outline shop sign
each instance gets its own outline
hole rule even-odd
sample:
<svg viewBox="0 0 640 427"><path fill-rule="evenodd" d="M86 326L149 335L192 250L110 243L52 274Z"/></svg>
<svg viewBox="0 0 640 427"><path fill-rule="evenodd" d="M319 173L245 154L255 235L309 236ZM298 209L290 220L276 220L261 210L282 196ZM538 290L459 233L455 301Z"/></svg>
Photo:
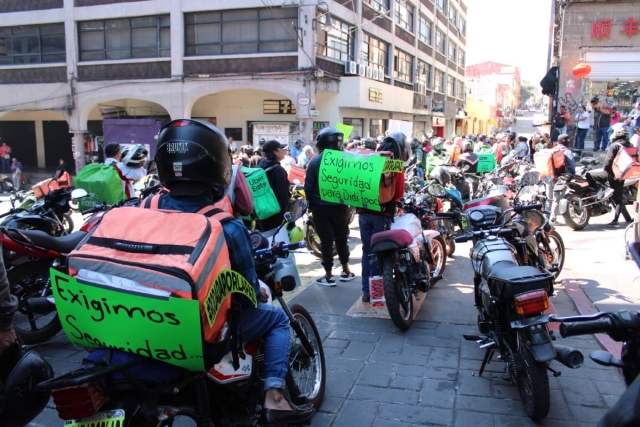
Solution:
<svg viewBox="0 0 640 427"><path fill-rule="evenodd" d="M292 101L288 100L263 100L263 114L296 114L296 109L295 105Z"/></svg>
<svg viewBox="0 0 640 427"><path fill-rule="evenodd" d="M298 103L302 106L306 106L310 104L310 99L307 97L300 97L302 98L298 98Z"/></svg>
<svg viewBox="0 0 640 427"><path fill-rule="evenodd" d="M433 117L432 120L432 127L444 127L446 123L446 119L442 117Z"/></svg>
<svg viewBox="0 0 640 427"><path fill-rule="evenodd" d="M592 23L591 39L595 38L599 40L607 39L611 39L611 36L614 25L616 26L616 30L620 34L626 35L629 39L630 38L637 34L640 34L640 19L636 19L632 17L628 19L620 21L615 21L612 19L607 19L593 20Z"/></svg>
<svg viewBox="0 0 640 427"><path fill-rule="evenodd" d="M383 103L383 91L379 89L374 88L370 88L369 91L369 100L373 102Z"/></svg>
<svg viewBox="0 0 640 427"><path fill-rule="evenodd" d="M329 126L330 125L329 122L318 122L314 121L313 124L313 139L315 140L316 137L319 131L324 128Z"/></svg>

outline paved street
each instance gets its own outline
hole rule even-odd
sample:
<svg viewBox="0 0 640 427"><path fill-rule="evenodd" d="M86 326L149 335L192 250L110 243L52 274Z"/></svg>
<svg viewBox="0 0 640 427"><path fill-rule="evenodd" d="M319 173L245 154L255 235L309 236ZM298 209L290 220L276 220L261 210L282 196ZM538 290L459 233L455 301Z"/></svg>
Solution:
<svg viewBox="0 0 640 427"><path fill-rule="evenodd" d="M536 425L526 417L517 389L503 380L502 364L495 362L488 365L488 372L479 378L477 373L483 353L476 344L462 340L462 333L476 333L476 312L472 300L471 270L468 257L470 244L459 245L454 257L448 260L444 280L428 293L417 315L417 321L409 331L402 333L387 319L349 316L356 304L359 309L360 279L328 288L309 283L323 273L319 260L309 254L297 254L296 258L305 285L290 295L292 301L303 305L312 313L323 338L328 378L325 400L320 411L313 419L312 426L404 427L423 425L466 426L528 426ZM636 282L638 271L633 262L624 260L623 229L611 229L605 226L610 216L594 218L585 231L575 232L562 224L557 227L567 247L567 257L553 304L559 315L569 315L590 310L640 309L640 293ZM550 414L541 426L593 426L624 390L622 379L614 369L600 367L588 359L588 352L602 348L598 340L590 336L570 339L558 338L558 343L579 348L585 355L585 366L577 370L570 370L554 363L563 376L550 379L552 402ZM61 333L52 341L36 348L50 360L58 374L78 367L84 353L70 344ZM350 240L354 272L360 273L361 248L356 217ZM34 427L63 425L51 406L32 423ZM518 118L517 132L530 133L533 128L530 115ZM82 222L81 216L75 216L76 225Z"/></svg>

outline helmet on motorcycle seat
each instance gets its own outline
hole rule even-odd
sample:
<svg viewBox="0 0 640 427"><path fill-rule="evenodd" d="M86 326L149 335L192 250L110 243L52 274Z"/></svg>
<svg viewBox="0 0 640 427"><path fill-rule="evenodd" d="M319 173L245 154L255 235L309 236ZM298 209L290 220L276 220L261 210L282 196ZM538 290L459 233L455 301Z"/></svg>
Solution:
<svg viewBox="0 0 640 427"><path fill-rule="evenodd" d="M473 152L473 145L472 141L468 140L465 140L462 145L462 151L465 152Z"/></svg>
<svg viewBox="0 0 640 427"><path fill-rule="evenodd" d="M123 148L121 154L121 162L127 166L131 168L138 168L143 167L147 160L148 151L144 145L140 144L136 144L134 145L128 145Z"/></svg>
<svg viewBox="0 0 640 427"><path fill-rule="evenodd" d="M316 137L316 145L319 151L322 151L326 149L341 150L343 149L344 134L334 127L325 127L319 131Z"/></svg>
<svg viewBox="0 0 640 427"><path fill-rule="evenodd" d="M622 126L613 133L612 137L612 141L616 141L622 139L629 139L629 128L626 126Z"/></svg>
<svg viewBox="0 0 640 427"><path fill-rule="evenodd" d="M4 427L21 427L26 425L32 420L45 408L50 396L50 392L36 391L36 385L53 377L53 370L49 364L41 355L34 351L24 352L18 345L14 345L5 351L0 359L0 400L3 404L0 408L0 425Z"/></svg>
<svg viewBox="0 0 640 427"><path fill-rule="evenodd" d="M449 173L442 167L440 166L436 166L432 171L429 176L429 178L435 180L439 183L445 187L450 184L451 180Z"/></svg>
<svg viewBox="0 0 640 427"><path fill-rule="evenodd" d="M442 151L444 144L444 139L440 137L437 138L431 142L431 145L434 150L438 152Z"/></svg>
<svg viewBox="0 0 640 427"><path fill-rule="evenodd" d="M215 203L224 197L229 187L232 175L230 150L225 134L216 127L210 124L187 119L178 119L168 123L161 129L158 139L158 147L155 157L160 181L169 190L172 195L185 196L198 196L211 192Z"/></svg>
<svg viewBox="0 0 640 427"><path fill-rule="evenodd" d="M366 138L364 141L364 148L372 150L376 150L377 144L375 139L371 138Z"/></svg>

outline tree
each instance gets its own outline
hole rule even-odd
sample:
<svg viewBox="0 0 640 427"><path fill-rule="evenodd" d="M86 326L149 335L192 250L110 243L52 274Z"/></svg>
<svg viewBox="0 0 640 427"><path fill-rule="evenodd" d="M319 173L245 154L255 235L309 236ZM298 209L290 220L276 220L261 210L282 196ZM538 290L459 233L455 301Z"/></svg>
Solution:
<svg viewBox="0 0 640 427"><path fill-rule="evenodd" d="M536 87L530 83L525 81L521 83L520 92L520 101L521 103L525 103L528 99L533 97L535 93Z"/></svg>

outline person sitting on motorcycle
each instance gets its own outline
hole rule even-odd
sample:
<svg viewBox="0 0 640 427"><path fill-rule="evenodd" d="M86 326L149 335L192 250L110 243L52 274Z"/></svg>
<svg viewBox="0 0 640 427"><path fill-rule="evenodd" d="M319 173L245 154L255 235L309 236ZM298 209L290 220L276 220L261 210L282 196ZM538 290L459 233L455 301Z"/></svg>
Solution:
<svg viewBox="0 0 640 427"><path fill-rule="evenodd" d="M221 200L229 189L232 171L230 151L225 134L213 125L186 119L171 121L161 129L157 141L158 147L155 157L160 181L169 192L160 199L160 209L194 213ZM284 397L285 379L288 368L290 334L288 318L281 309L261 302L257 307L247 303L242 309L239 326L242 339L248 341L264 339L265 399L262 416L265 425L280 424L298 424L310 418L315 410L311 405L295 406ZM253 285L258 301L267 301L266 295L261 292L255 270L252 248L248 232L239 220L230 220L221 225L228 248L231 269L239 273ZM173 149L175 141L201 150L199 156L192 156L193 148L185 152ZM175 164L181 164L180 176L174 170Z"/></svg>
<svg viewBox="0 0 640 427"><path fill-rule="evenodd" d="M377 262L371 250L371 239L374 233L385 231L389 229L392 220L395 213L396 203L400 201L404 195L404 173L395 173L395 189L393 200L381 206L381 211L375 211L362 208L357 209L359 216L359 226L362 245L362 295L361 300L366 303L370 302L369 282L370 276L376 276L380 274L378 269ZM380 145L377 151L385 151L393 153L393 158L405 161L410 157L410 147L406 140L406 136L401 132L395 132L386 137Z"/></svg>
<svg viewBox="0 0 640 427"><path fill-rule="evenodd" d="M477 173L477 168L479 159L478 155L473 152L473 146L471 141L468 140L463 143L463 154L461 154L456 163L456 166L461 169L464 169L465 166L467 166L466 173L470 173L473 174Z"/></svg>
<svg viewBox="0 0 640 427"><path fill-rule="evenodd" d="M477 139L477 140L474 145L474 152L481 152L486 151L491 149L491 146L485 134L480 134Z"/></svg>
<svg viewBox="0 0 640 427"><path fill-rule="evenodd" d="M616 179L612 168L613 162L619 151L626 147L632 147L629 138L629 131L628 127L622 127L615 131L613 135L613 142L608 149L604 161L604 170L594 170L587 172L586 178L595 189L599 188L595 181L600 181L601 183L608 182L610 189L599 196L604 199L611 195L615 208L614 219L607 225L614 226L618 225L618 220L621 213L626 222L632 222L632 219L626 208L623 200L624 180L620 180Z"/></svg>

